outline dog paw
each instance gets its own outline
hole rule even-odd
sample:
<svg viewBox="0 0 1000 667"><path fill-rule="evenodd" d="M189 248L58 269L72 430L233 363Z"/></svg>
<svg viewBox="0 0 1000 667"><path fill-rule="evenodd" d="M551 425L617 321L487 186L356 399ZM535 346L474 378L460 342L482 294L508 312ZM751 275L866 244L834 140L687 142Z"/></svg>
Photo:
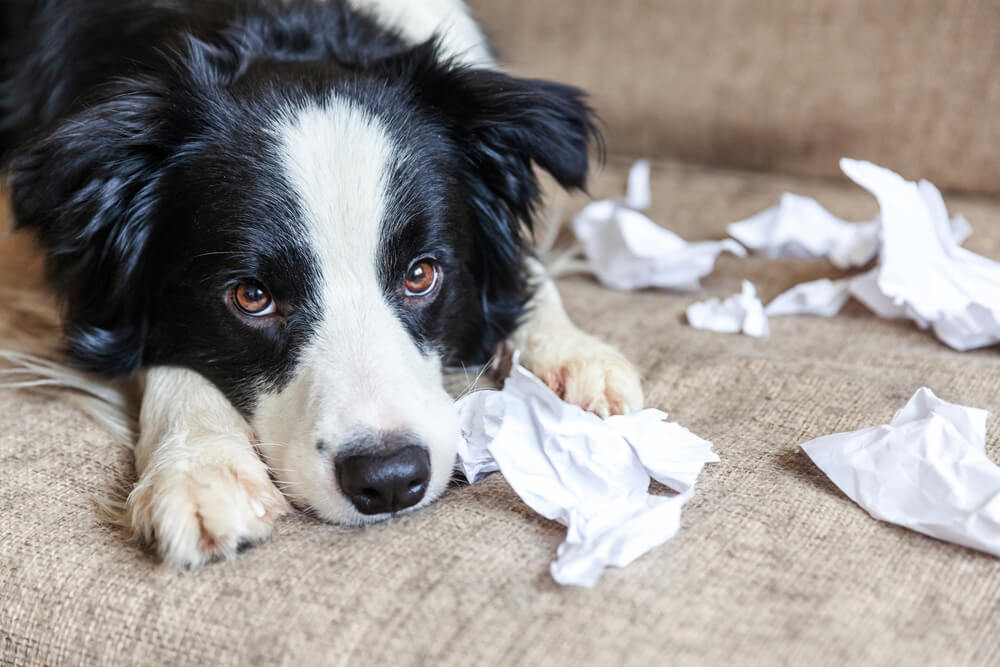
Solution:
<svg viewBox="0 0 1000 667"><path fill-rule="evenodd" d="M224 442L213 439L203 443L185 443L184 451L193 453L189 456L173 456L152 462L142 476L126 502L124 519L134 535L148 543L153 543L164 562L177 567L197 567L213 560L233 558L241 546L262 540L270 534L276 519L287 511L287 502L270 479L266 467L254 453L248 441Z"/></svg>
<svg viewBox="0 0 1000 667"><path fill-rule="evenodd" d="M568 336L548 338L541 346L522 351L521 364L534 373L561 398L605 418L611 415L631 413L642 409L644 399L640 376L635 367L614 348L587 334L577 331Z"/></svg>

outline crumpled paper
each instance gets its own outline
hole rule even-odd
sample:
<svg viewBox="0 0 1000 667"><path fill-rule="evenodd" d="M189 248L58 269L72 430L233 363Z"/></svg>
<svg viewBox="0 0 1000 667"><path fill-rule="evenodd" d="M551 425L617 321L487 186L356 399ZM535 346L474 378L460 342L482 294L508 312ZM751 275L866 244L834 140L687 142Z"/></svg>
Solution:
<svg viewBox="0 0 1000 667"><path fill-rule="evenodd" d="M902 410L896 413L890 424L818 438L800 446L818 467L847 495L875 518L900 525L931 536L1000 556L1000 468L990 460L985 451L985 436L988 411L951 404L940 399L927 387L918 390Z"/></svg>
<svg viewBox="0 0 1000 667"><path fill-rule="evenodd" d="M628 416L613 416L605 420L559 399L545 384L517 363L501 391L485 390L466 395L457 402L462 432L458 459L468 481L473 484L490 472L499 470L516 493L537 513L567 526L567 534L549 571L559 584L593 587L607 566L622 567L674 536L679 529L682 506L693 496L695 482L705 463L719 461L709 443L677 424L665 421L667 414L651 408ZM651 477L679 493L673 496L651 495L648 491Z"/></svg>
<svg viewBox="0 0 1000 667"><path fill-rule="evenodd" d="M745 220L728 225L728 233L749 248L770 258L827 259L839 269L861 268L876 257L879 250L881 220L878 216L872 221L852 223L832 215L814 199L785 192L777 205ZM959 245L971 234L971 225L959 214L949 222L952 236Z"/></svg>
<svg viewBox="0 0 1000 667"><path fill-rule="evenodd" d="M850 223L834 216L813 199L785 192L777 205L745 220L729 224L728 233L749 248L773 259L782 257L809 259L828 258L837 268L846 269L865 265L877 254L879 235L878 222Z"/></svg>
<svg viewBox="0 0 1000 667"><path fill-rule="evenodd" d="M824 280L801 284L777 298L764 310L770 316L805 313L831 316L837 313L850 296L857 298L879 316L889 318L909 318L922 328L931 328L940 340L954 349L962 351L994 344L1000 341L1000 264L962 248L957 239L967 236L967 223L960 217L950 222L941 193L928 181L908 182L893 172L867 162L843 159L840 166L848 176L875 196L881 208L879 223L881 243L876 267L861 275L834 282Z"/></svg>
<svg viewBox="0 0 1000 667"><path fill-rule="evenodd" d="M630 169L626 198L595 201L588 205L573 218L573 230L583 249L586 270L606 286L625 291L653 287L667 288L680 291L692 291L700 288L700 278L711 272L719 254L726 251L743 258L747 251L735 240L688 242L672 232L658 225L640 212L650 206L649 162L639 161Z"/></svg>
<svg viewBox="0 0 1000 667"><path fill-rule="evenodd" d="M775 298L764 308L765 315L769 317L787 315L807 314L831 317L840 312L850 296L849 280L832 281L828 279L822 279L799 284Z"/></svg>
<svg viewBox="0 0 1000 667"><path fill-rule="evenodd" d="M718 298L712 298L705 301L692 303L687 309L686 314L689 324L695 328L725 333L742 333L756 337L767 337L769 333L769 326L763 305L757 296L755 286L748 281L743 280L741 292L722 301Z"/></svg>

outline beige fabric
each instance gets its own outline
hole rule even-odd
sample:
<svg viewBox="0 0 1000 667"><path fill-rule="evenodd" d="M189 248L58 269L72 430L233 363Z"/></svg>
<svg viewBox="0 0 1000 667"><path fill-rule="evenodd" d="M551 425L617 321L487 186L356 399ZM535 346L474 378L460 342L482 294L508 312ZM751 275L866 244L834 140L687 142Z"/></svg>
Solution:
<svg viewBox="0 0 1000 667"><path fill-rule="evenodd" d="M429 509L403 519L360 530L324 525L296 514L281 521L274 538L229 562L186 573L164 570L99 519L91 498L127 488L132 478L130 455L65 401L0 391L0 663L7 665L135 664L139 665L336 664L463 665L860 664L996 664L1000 656L995 630L1000 586L996 559L875 521L850 502L796 449L813 436L885 423L919 385L927 384L947 400L999 410L1000 361L994 349L960 355L907 323L882 321L855 304L835 319L791 318L773 320L769 341L697 331L683 323L683 310L695 297L652 291L632 295L613 293L583 278L561 281L566 305L579 323L618 345L638 362L646 376L649 404L668 410L676 420L714 442L722 462L706 468L677 538L623 570L610 570L594 591L558 588L546 571L564 530L525 507L498 475L474 487L457 487ZM783 189L817 197L837 214L859 218L873 214L874 202L854 186L657 164L653 170L654 217L690 238L719 238L726 223L773 204ZM766 299L802 280L837 275L826 263L725 258L706 283L708 294L732 294L743 277L755 281ZM951 196L949 204L967 215L975 229L970 248L1000 258L1000 201ZM610 167L592 188L598 197L621 192L625 169ZM997 457L1000 421L990 422L988 448Z"/></svg>
<svg viewBox="0 0 1000 667"><path fill-rule="evenodd" d="M577 0L471 0L506 60L519 73L573 82L592 92L595 104L605 120L612 150L628 154L801 174L835 175L840 156L871 159L913 178L926 177L944 188L1000 193L1000 0Z"/></svg>

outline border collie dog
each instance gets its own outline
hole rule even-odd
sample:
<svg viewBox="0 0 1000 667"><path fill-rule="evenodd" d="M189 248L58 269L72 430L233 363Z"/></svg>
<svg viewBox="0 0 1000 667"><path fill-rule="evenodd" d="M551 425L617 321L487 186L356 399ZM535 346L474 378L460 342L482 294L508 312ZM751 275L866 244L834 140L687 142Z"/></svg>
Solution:
<svg viewBox="0 0 1000 667"><path fill-rule="evenodd" d="M566 188L584 187L590 146L600 140L583 92L561 84L512 77L495 68L481 31L460 0L101 0L7 0L0 12L0 150L17 227L35 233L46 254L49 277L62 300L67 354L72 366L111 378L140 374L143 390L135 457L138 480L124 509L126 524L172 565L191 566L234 555L241 544L263 539L290 503L326 521L361 525L423 507L442 494L453 472L459 431L453 401L441 385L444 366L520 356L521 362L567 400L603 415L639 409L643 399L637 372L618 352L577 329L564 314L558 293L529 248L530 218L539 198L536 165Z"/></svg>

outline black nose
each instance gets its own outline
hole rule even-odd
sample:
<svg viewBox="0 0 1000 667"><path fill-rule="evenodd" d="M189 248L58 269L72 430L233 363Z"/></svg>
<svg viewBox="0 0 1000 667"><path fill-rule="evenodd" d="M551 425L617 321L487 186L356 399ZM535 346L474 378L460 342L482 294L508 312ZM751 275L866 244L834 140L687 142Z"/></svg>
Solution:
<svg viewBox="0 0 1000 667"><path fill-rule="evenodd" d="M384 455L366 454L349 456L336 460L337 478L342 491L362 514L374 514L394 512L417 504L424 497L430 475L430 465L428 453L423 447L410 445L402 447Z"/></svg>

